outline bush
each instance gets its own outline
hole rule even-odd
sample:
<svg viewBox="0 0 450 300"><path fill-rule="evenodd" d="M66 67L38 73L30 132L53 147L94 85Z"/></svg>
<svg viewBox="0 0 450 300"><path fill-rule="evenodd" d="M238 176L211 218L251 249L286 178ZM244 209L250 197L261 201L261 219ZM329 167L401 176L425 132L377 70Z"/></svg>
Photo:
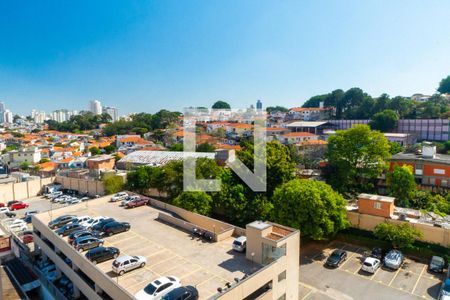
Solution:
<svg viewBox="0 0 450 300"><path fill-rule="evenodd" d="M374 231L374 235L381 240L384 240L390 242L394 248L406 248L411 247L414 241L422 237L423 235L421 232L406 223L400 224L380 223L375 227Z"/></svg>

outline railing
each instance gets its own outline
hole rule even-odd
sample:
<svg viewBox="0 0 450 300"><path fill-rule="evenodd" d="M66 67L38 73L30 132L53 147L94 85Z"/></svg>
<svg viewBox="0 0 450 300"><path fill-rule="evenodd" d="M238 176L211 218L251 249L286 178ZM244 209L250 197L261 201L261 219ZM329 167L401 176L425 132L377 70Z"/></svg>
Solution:
<svg viewBox="0 0 450 300"><path fill-rule="evenodd" d="M28 296L22 289L21 285L18 281L16 277L14 275L12 271L6 266L0 266L4 271L7 271L4 273L8 273L10 278L12 278L14 282L15 286L16 286L20 289L19 292L20 295L22 299L29 300L30 300Z"/></svg>

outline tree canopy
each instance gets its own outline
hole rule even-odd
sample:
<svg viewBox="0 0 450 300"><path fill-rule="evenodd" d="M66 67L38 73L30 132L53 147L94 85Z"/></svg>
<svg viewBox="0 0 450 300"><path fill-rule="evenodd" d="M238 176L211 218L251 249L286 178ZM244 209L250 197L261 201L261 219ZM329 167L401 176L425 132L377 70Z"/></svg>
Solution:
<svg viewBox="0 0 450 300"><path fill-rule="evenodd" d="M287 112L289 111L288 108L281 106L270 106L266 108L266 112L270 114L270 113L275 112Z"/></svg>
<svg viewBox="0 0 450 300"><path fill-rule="evenodd" d="M194 191L190 192L183 192L178 196L174 199L173 204L180 207L190 211L196 213L208 216L211 212L213 199L212 201L211 196L202 191Z"/></svg>
<svg viewBox="0 0 450 300"><path fill-rule="evenodd" d="M216 101L212 106L213 109L231 109L231 107L227 102L223 101Z"/></svg>
<svg viewBox="0 0 450 300"><path fill-rule="evenodd" d="M387 185L391 196L396 197L396 205L402 207L410 207L410 202L415 195L416 187L415 179L413 173L413 167L406 165L401 166L394 166L394 169L390 172L387 173Z"/></svg>
<svg viewBox="0 0 450 300"><path fill-rule="evenodd" d="M343 197L328 185L322 182L302 179L294 179L282 185L275 190L273 197L274 208L273 215L273 220L285 225L300 229L303 235L308 236L316 240L320 240L333 235L339 231L349 226L346 215L346 203Z"/></svg>
<svg viewBox="0 0 450 300"><path fill-rule="evenodd" d="M367 192L374 188L374 182L377 178L387 167L386 161L390 156L390 147L387 140L382 133L370 130L369 126L365 125L357 125L349 129L337 131L336 135L330 137L328 141L328 147L326 155L329 166L327 172L328 182L340 192Z"/></svg>
<svg viewBox="0 0 450 300"><path fill-rule="evenodd" d="M390 242L394 248L407 248L411 246L415 240L420 239L423 235L421 232L406 223L399 224L383 223L379 223L374 230L374 235L378 238Z"/></svg>
<svg viewBox="0 0 450 300"><path fill-rule="evenodd" d="M112 174L106 174L103 178L102 180L105 188L105 192L108 194L113 194L122 191L124 187L124 182L123 177Z"/></svg>
<svg viewBox="0 0 450 300"><path fill-rule="evenodd" d="M437 90L440 93L449 93L450 95L450 75L443 79L442 79Z"/></svg>
<svg viewBox="0 0 450 300"><path fill-rule="evenodd" d="M90 130L99 128L99 125L111 122L111 116L105 113L100 115L95 115L90 112L81 112L77 115L71 116L69 121L59 122L52 120L47 120L48 128L51 130L55 130L65 132L74 132L86 130Z"/></svg>
<svg viewBox="0 0 450 300"><path fill-rule="evenodd" d="M378 130L382 132L387 132L396 128L399 118L398 114L394 111L389 109L386 109L380 112L379 112L372 116L370 123L370 127L374 130Z"/></svg>

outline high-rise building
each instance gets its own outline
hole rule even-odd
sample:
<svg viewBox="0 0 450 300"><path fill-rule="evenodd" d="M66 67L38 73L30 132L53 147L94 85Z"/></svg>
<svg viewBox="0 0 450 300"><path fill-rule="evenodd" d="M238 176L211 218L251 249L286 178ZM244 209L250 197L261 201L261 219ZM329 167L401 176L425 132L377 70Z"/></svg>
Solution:
<svg viewBox="0 0 450 300"><path fill-rule="evenodd" d="M104 106L102 112L107 114L110 115L113 122L117 121L119 117L118 114L118 109L114 107L106 106Z"/></svg>
<svg viewBox="0 0 450 300"><path fill-rule="evenodd" d="M100 115L102 113L102 109L101 102L97 100L93 100L91 101L90 102L89 111L96 115Z"/></svg>
<svg viewBox="0 0 450 300"><path fill-rule="evenodd" d="M0 112L4 112L6 109L5 103L4 102L0 102Z"/></svg>
<svg viewBox="0 0 450 300"><path fill-rule="evenodd" d="M10 110L6 109L5 103L4 102L0 102L0 123L13 123L13 114Z"/></svg>
<svg viewBox="0 0 450 300"><path fill-rule="evenodd" d="M262 110L262 104L261 100L257 100L256 107L257 110Z"/></svg>

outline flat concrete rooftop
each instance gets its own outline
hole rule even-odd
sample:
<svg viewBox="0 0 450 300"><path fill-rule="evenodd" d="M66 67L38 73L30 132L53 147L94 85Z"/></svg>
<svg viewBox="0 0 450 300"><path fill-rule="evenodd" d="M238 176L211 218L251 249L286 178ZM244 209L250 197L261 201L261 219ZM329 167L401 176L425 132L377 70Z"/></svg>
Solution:
<svg viewBox="0 0 450 300"><path fill-rule="evenodd" d="M179 277L183 285L192 285L197 287L201 299L206 299L217 293L217 287L224 287L227 282L233 283L235 278L241 278L246 274L261 268L245 258L245 254L238 253L232 250L233 237L216 243L206 242L193 237L189 232L160 221L156 218L162 211L150 206L144 206L131 209L125 209L119 206L119 202L113 203L108 202L109 196L95 200L55 210L36 215L37 218L46 224L53 218L66 214L112 217L119 221L125 221L131 223L131 230L111 237L105 237L105 246L111 246L119 248L121 255L144 255L147 259L147 264L144 268L131 271L118 278L111 270L112 260L100 263L96 266L107 275L116 280L120 286L134 294L158 277L171 275ZM84 257L85 252L79 254Z"/></svg>

